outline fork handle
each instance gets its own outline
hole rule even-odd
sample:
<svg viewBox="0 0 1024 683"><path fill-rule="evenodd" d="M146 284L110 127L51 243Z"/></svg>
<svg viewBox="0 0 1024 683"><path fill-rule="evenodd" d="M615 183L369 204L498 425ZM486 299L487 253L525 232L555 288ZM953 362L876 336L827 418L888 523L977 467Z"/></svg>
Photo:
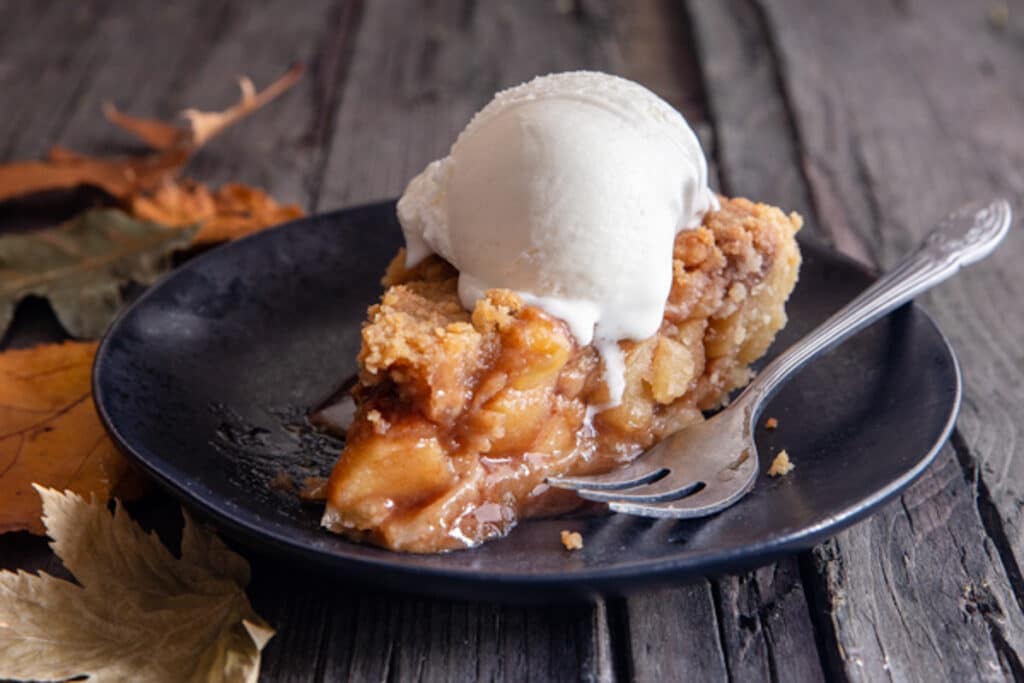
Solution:
<svg viewBox="0 0 1024 683"><path fill-rule="evenodd" d="M954 275L961 267L972 263L990 254L1006 235L1012 222L1012 210L1009 202L1002 198L986 202L975 202L965 205L949 215L931 232L922 245L848 304L768 364L738 397L735 403L746 403L750 410L751 419L756 420L762 408L788 378L817 356L833 348L856 333L925 291Z"/></svg>

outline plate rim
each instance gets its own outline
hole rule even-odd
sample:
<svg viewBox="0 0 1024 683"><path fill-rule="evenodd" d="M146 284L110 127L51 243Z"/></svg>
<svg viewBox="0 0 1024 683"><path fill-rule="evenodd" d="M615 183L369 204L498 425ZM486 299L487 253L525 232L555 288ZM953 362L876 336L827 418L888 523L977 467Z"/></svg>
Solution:
<svg viewBox="0 0 1024 683"><path fill-rule="evenodd" d="M911 469L858 502L811 525L802 526L779 537L738 547L715 557L673 558L628 561L615 567L586 567L540 574L522 574L468 569L398 565L383 558L325 552L232 517L192 492L133 447L120 432L108 408L100 380L110 356L109 347L128 316L168 283L210 259L219 257L223 250L267 238L269 234L293 229L312 220L325 220L360 213L373 213L395 208L396 199L387 199L313 214L225 243L195 257L158 279L130 305L122 309L104 335L95 354L91 375L92 399L103 427L120 451L184 506L192 508L234 537L261 547L268 547L281 558L301 557L317 568L333 572L341 570L362 578L372 575L378 583L395 583L396 579L416 577L442 583L442 590L429 590L423 585L413 592L464 596L466 587L485 588L498 585L507 588L561 590L583 586L588 592L608 593L669 580L681 581L769 563L775 558L812 546L869 516L911 485L932 464L954 430L962 405L963 381L960 362L950 340L927 311L913 301L902 308L914 308L938 336L952 364L955 386L950 412L938 438ZM871 268L814 237L801 237L799 241L873 279L878 276ZM474 552L470 549L453 552Z"/></svg>

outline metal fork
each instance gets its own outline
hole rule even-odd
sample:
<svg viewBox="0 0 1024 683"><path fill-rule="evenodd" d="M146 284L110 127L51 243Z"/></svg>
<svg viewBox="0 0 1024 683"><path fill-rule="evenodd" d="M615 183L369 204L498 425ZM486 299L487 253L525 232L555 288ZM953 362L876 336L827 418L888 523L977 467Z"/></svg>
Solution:
<svg viewBox="0 0 1024 683"><path fill-rule="evenodd" d="M864 292L767 365L731 405L708 420L686 428L662 440L622 470L595 476L548 478L552 486L574 490L585 499L606 502L617 512L650 517L693 518L711 515L737 502L753 487L759 467L753 431L763 409L782 384L807 363L925 291L955 274L960 268L988 256L1006 235L1012 222L1011 205L1004 199L967 204L946 217L918 248Z"/></svg>

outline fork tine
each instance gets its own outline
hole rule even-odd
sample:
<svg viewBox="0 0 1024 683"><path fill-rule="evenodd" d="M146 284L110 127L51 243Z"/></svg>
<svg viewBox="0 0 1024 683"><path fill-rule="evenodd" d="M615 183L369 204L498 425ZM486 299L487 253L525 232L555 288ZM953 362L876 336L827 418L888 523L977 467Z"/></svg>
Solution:
<svg viewBox="0 0 1024 683"><path fill-rule="evenodd" d="M699 481L682 481L678 478L669 476L652 484L639 486L625 490L604 490L582 489L576 491L578 495L589 500L603 502L627 502L642 503L668 501L676 500L692 493L704 484Z"/></svg>
<svg viewBox="0 0 1024 683"><path fill-rule="evenodd" d="M658 481L669 472L665 467L651 467L650 463L635 462L625 468L600 475L573 477L552 477L547 479L547 483L557 488L572 490L586 489L605 490L623 489Z"/></svg>
<svg viewBox="0 0 1024 683"><path fill-rule="evenodd" d="M720 511L730 506L748 492L756 479L751 478L748 485L734 489L709 486L688 496L663 501L647 502L629 500L624 496L620 496L608 503L612 510L620 513L650 517L685 519L704 517Z"/></svg>

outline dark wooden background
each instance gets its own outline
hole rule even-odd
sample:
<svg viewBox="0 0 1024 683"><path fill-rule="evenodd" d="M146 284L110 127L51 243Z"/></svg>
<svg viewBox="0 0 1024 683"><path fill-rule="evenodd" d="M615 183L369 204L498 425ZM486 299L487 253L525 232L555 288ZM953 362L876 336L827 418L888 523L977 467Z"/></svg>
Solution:
<svg viewBox="0 0 1024 683"><path fill-rule="evenodd" d="M243 180L316 211L397 195L426 162L445 153L454 136L495 90L550 71L598 68L639 80L681 109L699 131L722 190L801 211L807 232L870 264L885 266L914 244L936 219L965 199L1001 193L1020 206L1024 185L1024 3L948 0L689 0L355 2L342 0L53 1L0 0L0 161L39 157L54 141L86 152L111 151L125 142L99 115L106 98L135 114L169 116L186 106L220 107L234 100L234 76L245 73L264 85L297 58L312 68L298 88L202 151L189 173L207 182ZM1024 580L1021 575L1024 467L1019 422L1024 406L1024 313L1021 269L1024 241L1019 227L999 253L923 300L959 351L966 383L964 408L951 441L922 479L880 513L817 548L750 573L713 578L661 591L573 607L523 608L376 594L310 578L297 569L254 557L256 608L280 631L267 650L262 680L726 680L1024 680ZM0 537L0 567L54 568L43 541L18 534ZM44 304L23 305L5 346L22 346L61 334Z"/></svg>

